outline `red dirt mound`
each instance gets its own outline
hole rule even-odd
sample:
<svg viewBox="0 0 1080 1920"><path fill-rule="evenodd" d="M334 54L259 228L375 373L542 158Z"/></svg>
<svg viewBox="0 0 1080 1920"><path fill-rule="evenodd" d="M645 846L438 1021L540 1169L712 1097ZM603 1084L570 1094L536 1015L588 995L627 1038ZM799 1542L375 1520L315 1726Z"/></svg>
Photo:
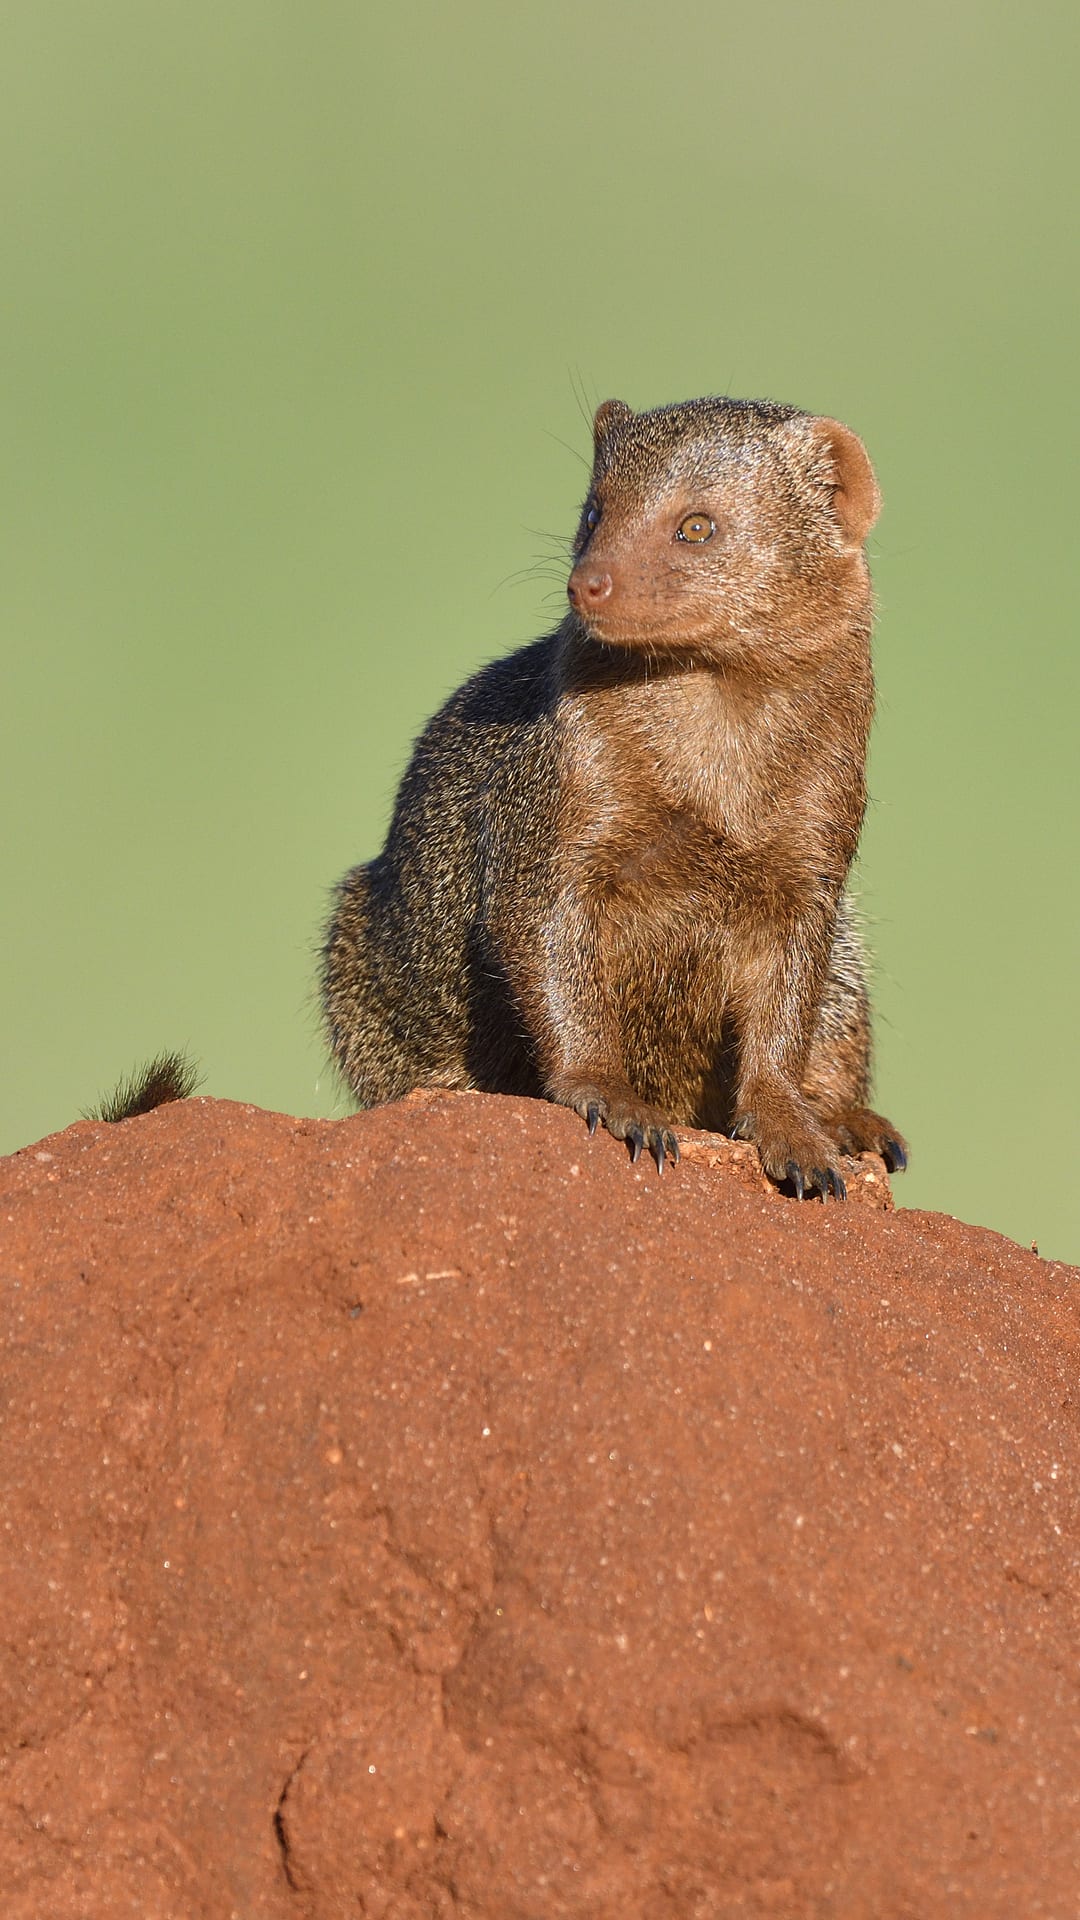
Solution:
<svg viewBox="0 0 1080 1920"><path fill-rule="evenodd" d="M881 1162L862 1161L847 1206L786 1201L763 1184L752 1152L699 1138L664 1180L562 1110L526 1101L467 1095L424 1098L334 1123L198 1099L114 1127L84 1122L0 1164L4 1559L0 1667L0 1873L4 1920L345 1920L560 1920L822 1920L1067 1919L1080 1911L1080 1706L1077 1624L1079 1274L944 1217L889 1211Z"/></svg>

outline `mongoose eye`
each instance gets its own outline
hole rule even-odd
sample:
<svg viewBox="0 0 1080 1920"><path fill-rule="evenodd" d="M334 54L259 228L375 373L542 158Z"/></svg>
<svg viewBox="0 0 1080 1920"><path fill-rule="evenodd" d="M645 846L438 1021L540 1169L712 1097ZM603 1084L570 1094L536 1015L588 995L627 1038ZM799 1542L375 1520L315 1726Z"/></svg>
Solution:
<svg viewBox="0 0 1080 1920"><path fill-rule="evenodd" d="M686 517L677 529L677 538L690 543L701 543L710 539L715 531L715 525L709 517L698 512Z"/></svg>
<svg viewBox="0 0 1080 1920"><path fill-rule="evenodd" d="M600 522L601 514L599 506L596 502L591 502L588 507L585 518L585 523L589 532L593 531Z"/></svg>

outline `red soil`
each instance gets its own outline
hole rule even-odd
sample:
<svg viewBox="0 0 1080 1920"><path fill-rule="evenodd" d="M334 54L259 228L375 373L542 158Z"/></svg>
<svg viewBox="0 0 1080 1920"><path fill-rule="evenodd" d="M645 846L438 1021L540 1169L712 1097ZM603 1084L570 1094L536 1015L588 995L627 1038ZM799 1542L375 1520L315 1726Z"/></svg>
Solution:
<svg viewBox="0 0 1080 1920"><path fill-rule="evenodd" d="M1074 1920L1080 1906L1080 1704L1077 1609L1079 1274L944 1217L890 1210L882 1163L864 1159L846 1206L784 1200L762 1181L753 1151L698 1137L663 1179L563 1111L527 1100L428 1096L335 1123L196 1099L114 1127L88 1121L0 1163L3 1605L0 1621L0 1873L4 1920L338 1920L353 1915L395 1920L733 1920L768 1915L790 1920Z"/></svg>

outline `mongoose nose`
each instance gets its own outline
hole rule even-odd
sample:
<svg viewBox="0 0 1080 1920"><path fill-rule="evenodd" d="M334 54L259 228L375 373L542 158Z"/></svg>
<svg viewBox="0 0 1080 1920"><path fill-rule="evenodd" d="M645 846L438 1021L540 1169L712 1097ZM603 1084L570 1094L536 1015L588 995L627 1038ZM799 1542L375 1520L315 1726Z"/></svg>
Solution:
<svg viewBox="0 0 1080 1920"><path fill-rule="evenodd" d="M597 608L611 595L613 584L611 575L590 570L582 573L576 567L569 578L567 590L569 599L575 610Z"/></svg>

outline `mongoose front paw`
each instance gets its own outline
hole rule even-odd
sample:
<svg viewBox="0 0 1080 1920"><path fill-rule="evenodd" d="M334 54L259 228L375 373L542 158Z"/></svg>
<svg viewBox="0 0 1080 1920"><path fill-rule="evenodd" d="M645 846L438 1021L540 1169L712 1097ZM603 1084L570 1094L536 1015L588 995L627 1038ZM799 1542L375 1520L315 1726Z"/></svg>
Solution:
<svg viewBox="0 0 1080 1920"><path fill-rule="evenodd" d="M598 1083L564 1081L550 1091L549 1098L570 1107L586 1120L591 1136L601 1122L612 1136L627 1143L632 1163L636 1163L645 1147L653 1155L659 1175L663 1173L667 1160L678 1163L680 1156L678 1141L674 1132L660 1113L640 1101L630 1088L605 1087Z"/></svg>
<svg viewBox="0 0 1080 1920"><path fill-rule="evenodd" d="M789 1114L779 1110L774 1114L746 1112L738 1116L732 1129L732 1136L750 1141L757 1146L764 1170L778 1185L789 1184L800 1201L807 1194L819 1193L824 1203L832 1193L839 1201L847 1198L846 1183L836 1162L840 1157L836 1143L812 1126L807 1126L794 1103Z"/></svg>

